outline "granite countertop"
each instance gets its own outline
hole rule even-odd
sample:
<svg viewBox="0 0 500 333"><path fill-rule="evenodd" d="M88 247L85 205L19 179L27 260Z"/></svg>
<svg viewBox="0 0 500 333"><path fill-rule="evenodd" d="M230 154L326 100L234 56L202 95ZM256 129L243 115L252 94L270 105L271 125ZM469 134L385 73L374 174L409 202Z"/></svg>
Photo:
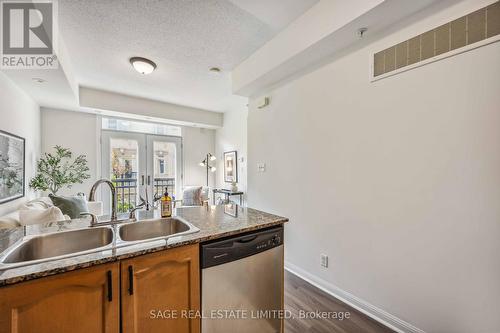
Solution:
<svg viewBox="0 0 500 333"><path fill-rule="evenodd" d="M174 209L174 215L182 218L200 230L199 232L152 241L145 241L140 243L115 245L103 251L61 259L37 263L31 265L0 270L0 287L34 279L92 266L159 251L174 247L198 243L281 224L289 220L286 218L256 210L235 205L231 207L221 206L187 207ZM31 236L80 229L89 228L89 219L78 219L74 220L40 225L26 226L26 235ZM21 227L13 229L0 229L0 256L12 246L23 239L25 230ZM137 211L137 221L159 218L159 211ZM117 226L112 225L116 232Z"/></svg>

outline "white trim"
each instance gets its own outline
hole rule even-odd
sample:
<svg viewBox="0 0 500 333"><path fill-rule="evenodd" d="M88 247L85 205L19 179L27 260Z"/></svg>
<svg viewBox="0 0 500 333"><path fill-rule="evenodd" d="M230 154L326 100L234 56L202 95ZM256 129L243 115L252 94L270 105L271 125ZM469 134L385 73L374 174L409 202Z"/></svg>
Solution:
<svg viewBox="0 0 500 333"><path fill-rule="evenodd" d="M96 114L96 136L97 140L96 145L97 143L96 156L97 154L96 161L96 178L98 178L93 181L96 181L103 178L102 167L102 116L98 114Z"/></svg>
<svg viewBox="0 0 500 333"><path fill-rule="evenodd" d="M386 78L392 76L429 64L438 61L457 55L463 53L500 41L500 34L469 45L441 54L401 68L380 75L375 77L374 74L374 55L379 52L371 54L370 63L371 61L370 76L370 82L375 82Z"/></svg>
<svg viewBox="0 0 500 333"><path fill-rule="evenodd" d="M293 264L289 262L285 261L285 269L291 273L297 276L328 294L338 299L375 320L399 333L426 333L426 332L369 303L357 297L322 279L317 277Z"/></svg>

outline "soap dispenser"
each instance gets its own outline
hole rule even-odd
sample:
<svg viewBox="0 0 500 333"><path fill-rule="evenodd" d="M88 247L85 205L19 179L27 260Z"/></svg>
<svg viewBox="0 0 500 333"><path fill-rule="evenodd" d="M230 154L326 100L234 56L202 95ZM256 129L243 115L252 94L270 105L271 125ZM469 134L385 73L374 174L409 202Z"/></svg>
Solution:
<svg viewBox="0 0 500 333"><path fill-rule="evenodd" d="M161 216L162 218L171 217L172 215L172 199L169 195L168 192L168 188L165 188L165 192L162 198L161 199Z"/></svg>

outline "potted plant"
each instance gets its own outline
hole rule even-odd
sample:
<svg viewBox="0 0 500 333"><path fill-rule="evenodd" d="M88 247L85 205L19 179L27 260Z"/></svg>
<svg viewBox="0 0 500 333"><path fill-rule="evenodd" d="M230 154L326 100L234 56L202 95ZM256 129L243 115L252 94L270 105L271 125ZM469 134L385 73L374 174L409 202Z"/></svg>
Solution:
<svg viewBox="0 0 500 333"><path fill-rule="evenodd" d="M238 190L237 182L233 181L231 184L231 191L233 192L237 192Z"/></svg>
<svg viewBox="0 0 500 333"><path fill-rule="evenodd" d="M72 161L72 153L70 149L59 146L54 146L55 153L45 153L43 157L37 162L37 173L34 178L32 178L29 184L30 187L36 190L45 191L49 191L53 194L56 195L59 190L65 187L70 188L75 184L79 183L80 185L85 180L90 178L89 169L87 165L87 160L85 155L79 155Z"/></svg>

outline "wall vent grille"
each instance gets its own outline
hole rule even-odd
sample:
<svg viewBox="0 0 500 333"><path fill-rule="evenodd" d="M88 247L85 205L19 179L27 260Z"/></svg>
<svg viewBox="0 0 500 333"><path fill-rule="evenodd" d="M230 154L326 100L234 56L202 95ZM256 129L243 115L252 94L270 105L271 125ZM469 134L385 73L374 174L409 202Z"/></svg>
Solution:
<svg viewBox="0 0 500 333"><path fill-rule="evenodd" d="M410 65L416 64L423 61L472 44L476 43L495 36L500 35L500 0L495 3L433 29L415 37L390 47L375 54L373 61L373 78L377 77Z"/></svg>

